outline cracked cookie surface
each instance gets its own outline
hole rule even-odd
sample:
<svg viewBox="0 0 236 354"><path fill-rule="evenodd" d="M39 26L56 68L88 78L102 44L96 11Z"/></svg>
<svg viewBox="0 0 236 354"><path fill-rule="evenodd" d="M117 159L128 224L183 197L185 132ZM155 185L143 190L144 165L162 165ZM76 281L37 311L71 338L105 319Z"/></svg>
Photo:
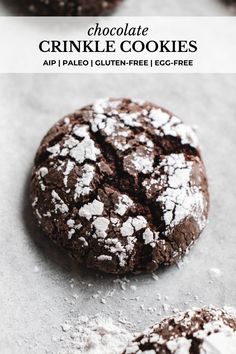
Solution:
<svg viewBox="0 0 236 354"><path fill-rule="evenodd" d="M148 329L129 344L123 354L140 354L144 353L153 354L232 354L236 353L236 313L230 309L217 309L213 307L190 310L184 313L180 313L173 317L166 318L156 325Z"/></svg>
<svg viewBox="0 0 236 354"><path fill-rule="evenodd" d="M55 242L79 262L91 268L111 273L123 273L133 271L153 271L163 264L168 265L173 263L183 256L206 225L208 210L208 189L204 165L201 158L195 133L178 118L162 108L152 103L126 99L105 99L96 101L94 105L87 106L60 120L45 136L36 154L31 183L31 197L34 213L44 232Z"/></svg>
<svg viewBox="0 0 236 354"><path fill-rule="evenodd" d="M62 0L64 1L58 0L23 0L31 14L42 16L99 16L109 14L118 4L122 0Z"/></svg>

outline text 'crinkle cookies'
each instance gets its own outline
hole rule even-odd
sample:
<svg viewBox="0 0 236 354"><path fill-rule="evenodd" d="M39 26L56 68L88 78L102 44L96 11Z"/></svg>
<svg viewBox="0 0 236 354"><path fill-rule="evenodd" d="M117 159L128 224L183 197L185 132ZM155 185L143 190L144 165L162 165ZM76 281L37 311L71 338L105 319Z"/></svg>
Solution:
<svg viewBox="0 0 236 354"><path fill-rule="evenodd" d="M31 197L34 213L44 232L55 242L62 247L79 262L91 268L111 273L123 273L131 271L153 271L163 264L168 265L177 261L190 247L206 225L208 210L208 190L205 169L201 158L195 133L178 118L162 108L152 103L126 99L105 99L83 108L61 120L50 130L41 143L36 155L31 184Z"/></svg>
<svg viewBox="0 0 236 354"><path fill-rule="evenodd" d="M144 353L149 354L236 354L236 318L235 313L231 313L227 310L217 309L211 307L195 310L190 310L185 313L181 313L174 317L170 317L163 320L158 324L153 326L131 342L122 354L140 354Z"/></svg>
<svg viewBox="0 0 236 354"><path fill-rule="evenodd" d="M97 16L106 15L110 13L122 0L63 0L23 0L28 8L29 12L35 15L44 16Z"/></svg>

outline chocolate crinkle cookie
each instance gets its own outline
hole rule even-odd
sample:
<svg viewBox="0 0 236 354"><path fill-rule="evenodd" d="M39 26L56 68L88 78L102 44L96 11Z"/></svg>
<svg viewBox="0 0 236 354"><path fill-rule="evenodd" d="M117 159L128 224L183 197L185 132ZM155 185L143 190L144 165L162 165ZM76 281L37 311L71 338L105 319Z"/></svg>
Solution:
<svg viewBox="0 0 236 354"><path fill-rule="evenodd" d="M170 265L183 256L206 225L208 210L208 195L207 180L204 165L201 158L195 133L178 118L162 108L154 104L137 100L121 99L98 100L94 105L89 105L62 119L45 136L37 152L31 180L31 197L34 213L45 234L62 247L79 262L91 268L111 273L123 273L131 271L154 271L160 265Z"/></svg>
<svg viewBox="0 0 236 354"><path fill-rule="evenodd" d="M110 13L116 6L116 5L123 0L60 0L23 0L28 9L30 13L34 15L45 16L97 16L106 15Z"/></svg>
<svg viewBox="0 0 236 354"><path fill-rule="evenodd" d="M184 313L181 313L174 317L170 317L163 320L158 324L147 330L132 342L127 347L123 354L173 354L236 354L236 314L226 310L210 307L201 309L188 311Z"/></svg>

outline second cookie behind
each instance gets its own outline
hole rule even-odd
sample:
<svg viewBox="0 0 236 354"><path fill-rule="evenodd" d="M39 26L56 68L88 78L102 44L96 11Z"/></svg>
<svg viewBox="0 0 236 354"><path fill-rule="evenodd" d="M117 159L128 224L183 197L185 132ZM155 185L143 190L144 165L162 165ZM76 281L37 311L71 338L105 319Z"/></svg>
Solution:
<svg viewBox="0 0 236 354"><path fill-rule="evenodd" d="M32 15L43 16L100 16L110 14L115 8L121 0L63 0L65 1L57 0L23 0L29 11Z"/></svg>

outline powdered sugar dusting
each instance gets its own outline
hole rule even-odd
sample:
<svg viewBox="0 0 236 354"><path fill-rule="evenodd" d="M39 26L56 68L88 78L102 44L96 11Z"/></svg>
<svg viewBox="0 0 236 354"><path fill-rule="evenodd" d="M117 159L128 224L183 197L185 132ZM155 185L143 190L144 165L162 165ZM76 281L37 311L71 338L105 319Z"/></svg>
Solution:
<svg viewBox="0 0 236 354"><path fill-rule="evenodd" d="M137 171L142 173L145 174L153 172L153 167L154 159L152 155L148 156L147 155L143 155L136 153L135 152L132 156L132 158L131 162Z"/></svg>
<svg viewBox="0 0 236 354"><path fill-rule="evenodd" d="M126 236L122 243L118 238L108 238L105 240L105 244L104 246L107 251L112 255L114 255L118 258L120 267L125 267L127 264L127 260L134 250L135 245L137 241L136 237L130 236Z"/></svg>
<svg viewBox="0 0 236 354"><path fill-rule="evenodd" d="M172 154L165 157L155 171L156 178L154 175L152 182L158 184L160 189L160 193L156 201L160 203L163 211L164 219L166 224L167 232L172 228L177 225L187 217L193 217L199 225L201 231L205 225L206 220L204 216L204 196L200 188L191 183L191 176L193 164L191 161L186 161L184 154ZM150 181L148 179L142 183L146 189L150 188ZM165 173L160 173L162 168Z"/></svg>
<svg viewBox="0 0 236 354"><path fill-rule="evenodd" d="M231 332L228 327L222 332L221 328L220 331L207 336L204 338L203 342L200 347L200 354L235 354L236 348L236 333L231 330Z"/></svg>
<svg viewBox="0 0 236 354"><path fill-rule="evenodd" d="M58 156L68 157L69 156L73 158L76 162L80 164L87 160L96 161L97 157L100 153L100 151L95 145L94 141L91 139L87 129L83 128L78 128L75 131L77 135L79 134L82 141L77 139L72 136L68 136L61 147L59 143L46 149L51 154L50 157L51 158Z"/></svg>
<svg viewBox="0 0 236 354"><path fill-rule="evenodd" d="M132 127L140 127L141 125L141 124L137 119L140 115L140 113L136 112L132 112L134 113L124 114L120 114L121 120L124 121L125 125Z"/></svg>
<svg viewBox="0 0 236 354"><path fill-rule="evenodd" d="M75 126L74 126L73 130L73 134L74 134L78 137L80 138L84 138L88 136L89 135L88 130L89 127L86 125L77 125Z"/></svg>
<svg viewBox="0 0 236 354"><path fill-rule="evenodd" d="M82 163L87 159L94 161L96 161L97 155L101 154L99 149L95 147L94 141L88 137L85 137L82 142L78 142L74 148L70 151L70 156L75 159L78 163Z"/></svg>
<svg viewBox="0 0 236 354"><path fill-rule="evenodd" d="M46 175L47 175L49 171L48 172L48 168L44 167L42 167L36 172L37 178L38 176L39 184L40 186L42 191L45 191L46 189L46 187L44 183L44 180L43 180Z"/></svg>
<svg viewBox="0 0 236 354"><path fill-rule="evenodd" d="M105 111L110 105L110 101L107 97L106 99L100 99L96 100L93 106L93 109L96 114L101 114L105 113Z"/></svg>
<svg viewBox="0 0 236 354"><path fill-rule="evenodd" d="M179 337L181 338L176 338L166 343L167 348L169 349L171 353L178 354L188 354L190 353L191 341L191 340L185 338Z"/></svg>
<svg viewBox="0 0 236 354"><path fill-rule="evenodd" d="M93 224L95 228L95 233L97 237L101 238L105 238L107 235L107 233L106 232L109 226L110 222L110 220L104 217L99 217L94 220Z"/></svg>
<svg viewBox="0 0 236 354"><path fill-rule="evenodd" d="M137 231L138 231L146 227L147 223L146 219L142 216L138 216L134 218L130 217L124 222L120 230L121 231L121 235L125 237L128 236L132 236L136 230Z"/></svg>
<svg viewBox="0 0 236 354"><path fill-rule="evenodd" d="M78 224L76 225L75 221L73 219L69 219L68 221L67 219L67 225L69 228L68 235L68 239L71 239L72 237L76 232L76 230L79 230L82 226L82 224Z"/></svg>
<svg viewBox="0 0 236 354"><path fill-rule="evenodd" d="M143 236L144 244L147 245L152 245L150 246L155 247L156 243L159 238L159 232L154 232L149 229L151 228L148 228L144 231Z"/></svg>
<svg viewBox="0 0 236 354"><path fill-rule="evenodd" d="M133 202L127 195L123 194L124 195L119 196L118 200L118 204L115 207L115 213L119 214L119 215L123 216L126 212L133 204Z"/></svg>
<svg viewBox="0 0 236 354"><path fill-rule="evenodd" d="M194 147L198 147L198 141L197 137L192 128L182 123L180 119L167 113L160 108L156 109L155 108L150 111L149 117L157 135L164 136L171 136L180 138L183 145L188 144Z"/></svg>
<svg viewBox="0 0 236 354"><path fill-rule="evenodd" d="M110 317L105 317L99 314L92 316L81 316L73 321L66 322L62 325L62 329L65 328L63 339L61 343L62 347L58 354L120 354L123 350L128 342L131 338L130 332L123 326L114 322Z"/></svg>
<svg viewBox="0 0 236 354"><path fill-rule="evenodd" d="M90 184L92 183L95 173L95 167L91 165L87 164L85 164L82 168L82 175L81 177L77 177L77 181L75 186L75 190L74 199L76 200L81 196L83 196L89 194L91 190Z"/></svg>
<svg viewBox="0 0 236 354"><path fill-rule="evenodd" d="M84 217L89 220L94 216L102 215L104 207L104 204L101 202L95 199L92 203L85 204L84 206L79 209L79 215L82 217Z"/></svg>
<svg viewBox="0 0 236 354"><path fill-rule="evenodd" d="M55 212L57 213L59 210L61 213L65 213L69 212L69 208L68 207L65 203L60 197L57 192L53 190L51 194L52 196L52 202L54 203L55 207Z"/></svg>
<svg viewBox="0 0 236 354"><path fill-rule="evenodd" d="M66 169L64 173L64 177L65 176L63 181L64 181L65 188L66 186L67 188L68 178L69 175L73 169L75 165L75 163L74 162L69 160L67 163Z"/></svg>
<svg viewBox="0 0 236 354"><path fill-rule="evenodd" d="M58 156L58 155L60 152L60 145L58 144L55 145L51 147L48 147L47 150L51 155L50 157L52 158L56 156Z"/></svg>

